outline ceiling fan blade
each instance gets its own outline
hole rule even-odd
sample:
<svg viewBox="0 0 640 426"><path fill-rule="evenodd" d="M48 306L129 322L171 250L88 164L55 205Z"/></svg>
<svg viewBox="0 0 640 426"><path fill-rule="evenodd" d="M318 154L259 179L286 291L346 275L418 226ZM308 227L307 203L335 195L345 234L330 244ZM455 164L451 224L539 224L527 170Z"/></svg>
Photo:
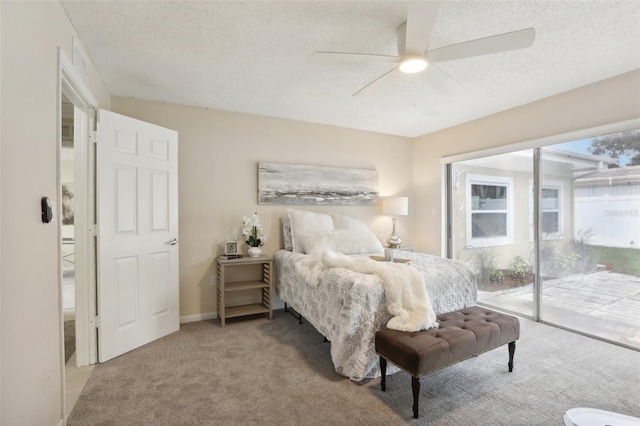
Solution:
<svg viewBox="0 0 640 426"><path fill-rule="evenodd" d="M381 86L384 82L386 80L385 77L392 75L395 73L399 72L399 67L395 67L379 77L366 85L353 94L352 96L360 95L364 93L368 93L374 91L376 88Z"/></svg>
<svg viewBox="0 0 640 426"><path fill-rule="evenodd" d="M451 76L435 65L431 64L429 65L426 71L426 81L431 87L443 94L452 96L460 93L463 87L460 83Z"/></svg>
<svg viewBox="0 0 640 426"><path fill-rule="evenodd" d="M496 53L530 47L535 39L535 29L530 28L469 41L440 48L428 51L426 54L427 58L430 63L459 59Z"/></svg>
<svg viewBox="0 0 640 426"><path fill-rule="evenodd" d="M313 58L318 60L327 61L357 62L382 62L399 63L400 58L396 56L379 55L375 55L355 53L329 52L313 52Z"/></svg>
<svg viewBox="0 0 640 426"><path fill-rule="evenodd" d="M438 10L440 6L440 1L416 1L410 3L408 7L406 28L405 45L405 49L404 53L410 53L423 55L427 48L431 37L432 30L436 20Z"/></svg>

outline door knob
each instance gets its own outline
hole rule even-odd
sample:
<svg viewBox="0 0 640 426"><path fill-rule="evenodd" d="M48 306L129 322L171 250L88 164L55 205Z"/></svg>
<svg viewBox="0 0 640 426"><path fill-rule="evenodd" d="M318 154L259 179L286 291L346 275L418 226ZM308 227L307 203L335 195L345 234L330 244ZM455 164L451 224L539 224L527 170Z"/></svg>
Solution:
<svg viewBox="0 0 640 426"><path fill-rule="evenodd" d="M175 245L177 244L177 240L176 238L172 238L169 242L170 245Z"/></svg>

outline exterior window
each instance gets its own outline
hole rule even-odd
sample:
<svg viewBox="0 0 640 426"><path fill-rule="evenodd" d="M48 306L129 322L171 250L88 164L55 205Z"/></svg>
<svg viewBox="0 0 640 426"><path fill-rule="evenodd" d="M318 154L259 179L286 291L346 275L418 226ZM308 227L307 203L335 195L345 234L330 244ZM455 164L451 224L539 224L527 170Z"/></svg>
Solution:
<svg viewBox="0 0 640 426"><path fill-rule="evenodd" d="M559 225L559 188L551 188L543 187L542 190L542 232L548 234L557 234L560 232Z"/></svg>
<svg viewBox="0 0 640 426"><path fill-rule="evenodd" d="M504 245L512 243L511 231L512 201L512 190L513 186L511 178L473 175L469 175L467 190L469 204L467 223L467 245L477 247L481 246Z"/></svg>
<svg viewBox="0 0 640 426"><path fill-rule="evenodd" d="M563 230L562 204L563 200L563 182L557 181L548 181L544 180L542 186L541 209L541 221L542 233L545 240L552 239L558 239L562 238ZM533 222L534 218L533 211L533 180L529 180L530 193L529 202L530 207L529 212L529 240L533 242Z"/></svg>

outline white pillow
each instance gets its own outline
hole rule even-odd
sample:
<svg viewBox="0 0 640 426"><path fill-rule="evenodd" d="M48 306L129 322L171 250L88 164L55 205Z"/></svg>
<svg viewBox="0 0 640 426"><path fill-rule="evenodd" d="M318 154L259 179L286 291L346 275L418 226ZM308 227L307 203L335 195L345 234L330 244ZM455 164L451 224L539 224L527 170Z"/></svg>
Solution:
<svg viewBox="0 0 640 426"><path fill-rule="evenodd" d="M369 230L365 223L357 219L353 218L349 216L330 213L333 223L335 229L346 229L356 231L367 231Z"/></svg>
<svg viewBox="0 0 640 426"><path fill-rule="evenodd" d="M345 254L357 254L380 253L385 250L374 234L367 229L354 230L346 229L338 229L330 233L311 235L304 237L302 243L307 253L309 253L320 250L330 250Z"/></svg>
<svg viewBox="0 0 640 426"><path fill-rule="evenodd" d="M284 245L284 249L289 251L293 251L293 246L291 232L291 222L289 216L281 217L282 224L283 240Z"/></svg>
<svg viewBox="0 0 640 426"><path fill-rule="evenodd" d="M334 231L333 221L330 215L325 213L316 213L307 211L287 209L291 225L292 248L294 252L305 253L309 252L305 249L304 242L305 237L312 236L318 234L326 234Z"/></svg>

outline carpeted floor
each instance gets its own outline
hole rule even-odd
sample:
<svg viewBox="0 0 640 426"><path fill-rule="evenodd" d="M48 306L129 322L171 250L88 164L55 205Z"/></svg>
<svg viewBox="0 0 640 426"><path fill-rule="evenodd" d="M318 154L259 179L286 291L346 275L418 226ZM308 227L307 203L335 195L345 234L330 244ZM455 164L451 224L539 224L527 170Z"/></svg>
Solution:
<svg viewBox="0 0 640 426"><path fill-rule="evenodd" d="M64 338L65 360L65 365L75 351L76 346L75 335L75 320L68 320L64 322Z"/></svg>
<svg viewBox="0 0 640 426"><path fill-rule="evenodd" d="M640 416L640 353L521 318L522 332L516 348L514 373L507 372L507 347L500 348L422 378L421 417L417 420L412 419L410 377L402 371L388 378L387 393L380 392L379 379L353 382L335 373L330 357L330 344L306 322L301 326L289 315L279 310L272 321L261 318L234 321L221 328L218 321L184 324L178 332L96 367L69 418L68 425L396 425L410 424L449 425L563 425L562 414L571 407L587 406Z"/></svg>

